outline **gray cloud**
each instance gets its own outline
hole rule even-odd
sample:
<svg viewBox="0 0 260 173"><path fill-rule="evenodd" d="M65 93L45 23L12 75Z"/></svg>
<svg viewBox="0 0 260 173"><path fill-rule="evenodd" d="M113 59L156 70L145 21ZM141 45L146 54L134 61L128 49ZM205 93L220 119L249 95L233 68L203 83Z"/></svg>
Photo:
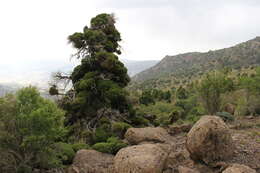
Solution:
<svg viewBox="0 0 260 173"><path fill-rule="evenodd" d="M253 38L260 35L260 0L219 0L215 1L211 0L97 0L93 1L79 0L47 0L43 1L27 0L22 1L18 0L11 0L7 1L0 1L0 21L1 25L0 30L0 56L1 60L0 69L0 83L2 78L9 80L11 73L13 81L16 77L27 79L30 71L36 71L53 70L62 63L69 64L69 58L73 51L67 43L66 37L76 31L81 31L84 26L89 23L90 18L99 13L105 12L110 13L114 12L118 19L117 26L122 35L123 40L121 44L123 48L123 52L121 58L146 60L144 59L160 59L167 55L173 55L193 51L205 51L228 47L233 45Z"/></svg>

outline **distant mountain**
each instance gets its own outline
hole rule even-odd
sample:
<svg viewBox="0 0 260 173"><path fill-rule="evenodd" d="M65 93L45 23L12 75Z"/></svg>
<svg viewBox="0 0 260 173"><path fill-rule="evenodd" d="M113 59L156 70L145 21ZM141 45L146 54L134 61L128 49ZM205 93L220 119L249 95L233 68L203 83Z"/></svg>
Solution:
<svg viewBox="0 0 260 173"><path fill-rule="evenodd" d="M74 67L80 62L73 59L70 61L51 60L47 59L48 60L40 62L36 61L26 63L23 68L19 68L19 66L15 67L10 65L11 66L4 66L0 64L1 69L0 74L0 96L2 96L9 92L12 92L16 90L21 87L31 85L36 86L44 90L48 89L49 85L48 84L51 80L51 74L58 71L67 73L68 74L72 72ZM128 70L128 75L132 76L154 65L160 61L139 61L120 59L124 63Z"/></svg>
<svg viewBox="0 0 260 173"><path fill-rule="evenodd" d="M140 61L131 60L121 59L121 60L124 64L128 70L129 77L130 75L131 77L138 73L143 71L153 66L159 62L158 60L154 60Z"/></svg>
<svg viewBox="0 0 260 173"><path fill-rule="evenodd" d="M229 48L219 49L221 50L209 51L204 53L196 52L181 54L174 56L167 56L161 60L158 64L142 72L135 75L132 79L132 86L135 85L135 87L157 87L162 84L166 85L165 86L174 84L174 80L186 80L186 81L205 73L214 69L219 69L225 67L229 67L235 69L245 68L247 67L260 65L260 37L256 37L256 38Z"/></svg>
<svg viewBox="0 0 260 173"><path fill-rule="evenodd" d="M4 96L9 93L13 93L18 90L21 86L20 86L16 84L8 83L10 84L0 84L0 97Z"/></svg>

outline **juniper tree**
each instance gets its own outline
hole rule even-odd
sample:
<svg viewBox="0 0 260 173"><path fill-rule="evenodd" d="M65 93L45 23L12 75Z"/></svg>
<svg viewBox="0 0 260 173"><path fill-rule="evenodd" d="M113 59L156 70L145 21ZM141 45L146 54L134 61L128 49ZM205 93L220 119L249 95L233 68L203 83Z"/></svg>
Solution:
<svg viewBox="0 0 260 173"><path fill-rule="evenodd" d="M103 13L105 14L100 14L91 19L90 26L85 26L82 32L76 32L68 37L69 42L76 50L75 56L82 60L79 66L75 67L70 77L73 87L74 97L72 102L66 105L68 121L69 124L74 124L83 121L91 126L95 126L99 118L97 113L101 109L108 108L120 111L121 114L129 111L130 107L127 100L127 93L124 89L130 81L127 71L123 63L119 61L118 55L121 54L119 42L121 40L121 36L115 26L115 19L113 15Z"/></svg>

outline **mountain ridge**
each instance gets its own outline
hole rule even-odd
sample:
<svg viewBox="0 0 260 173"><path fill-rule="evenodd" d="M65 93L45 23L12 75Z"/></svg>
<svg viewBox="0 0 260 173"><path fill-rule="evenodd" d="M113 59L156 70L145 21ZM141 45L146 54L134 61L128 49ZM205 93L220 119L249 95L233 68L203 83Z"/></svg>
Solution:
<svg viewBox="0 0 260 173"><path fill-rule="evenodd" d="M243 42L231 47L212 51L204 52L192 52L171 56L167 55L158 63L154 66L144 71L139 73L132 77L132 83L141 84L149 80L157 80L161 79L180 78L186 77L190 78L196 76L214 69L219 69L224 67L228 67L232 68L237 69L250 66L260 65L260 36L256 37L256 38Z"/></svg>

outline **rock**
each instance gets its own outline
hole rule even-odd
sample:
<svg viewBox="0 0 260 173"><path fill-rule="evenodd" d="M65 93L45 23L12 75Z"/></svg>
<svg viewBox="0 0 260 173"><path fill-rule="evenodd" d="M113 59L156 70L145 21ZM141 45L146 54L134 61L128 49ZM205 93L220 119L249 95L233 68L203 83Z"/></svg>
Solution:
<svg viewBox="0 0 260 173"><path fill-rule="evenodd" d="M114 159L114 163L115 173L131 173L129 172L136 173L162 173L166 160L171 149L170 145L164 144L140 144L142 145L137 145L124 148L119 151L116 155Z"/></svg>
<svg viewBox="0 0 260 173"><path fill-rule="evenodd" d="M246 116L247 119L254 119L254 116L250 115L252 116Z"/></svg>
<svg viewBox="0 0 260 173"><path fill-rule="evenodd" d="M207 164L211 165L219 161L223 161L230 158L233 154L234 150L234 144L232 139L231 134L227 126L221 118L216 116L203 116L192 128L188 134L186 142L186 147L190 154L191 158L195 161L202 161Z"/></svg>
<svg viewBox="0 0 260 173"><path fill-rule="evenodd" d="M113 165L113 160L114 156L109 154L101 153L97 151L93 150L79 150L76 154L75 158L74 158L72 166L69 167L67 172L70 173L108 173L111 168Z"/></svg>
<svg viewBox="0 0 260 173"><path fill-rule="evenodd" d="M144 128L129 128L125 134L125 138L130 144L134 145L139 144L143 142L149 142L160 143L164 143L170 140L170 136L166 130L160 127L155 127L157 128L151 127L148 127Z"/></svg>
<svg viewBox="0 0 260 173"><path fill-rule="evenodd" d="M179 173L199 173L199 172L193 169L187 168L188 167L179 166L178 169Z"/></svg>
<svg viewBox="0 0 260 173"><path fill-rule="evenodd" d="M233 115L234 115L235 111L235 105L229 103L225 105L224 110L224 111L229 113Z"/></svg>
<svg viewBox="0 0 260 173"><path fill-rule="evenodd" d="M168 132L170 135L174 135L184 132L190 132L188 131L192 128L192 124L185 124L181 125L175 125L171 126L168 128Z"/></svg>
<svg viewBox="0 0 260 173"><path fill-rule="evenodd" d="M232 165L223 171L222 173L256 173L256 171L247 166L238 164L234 164Z"/></svg>

